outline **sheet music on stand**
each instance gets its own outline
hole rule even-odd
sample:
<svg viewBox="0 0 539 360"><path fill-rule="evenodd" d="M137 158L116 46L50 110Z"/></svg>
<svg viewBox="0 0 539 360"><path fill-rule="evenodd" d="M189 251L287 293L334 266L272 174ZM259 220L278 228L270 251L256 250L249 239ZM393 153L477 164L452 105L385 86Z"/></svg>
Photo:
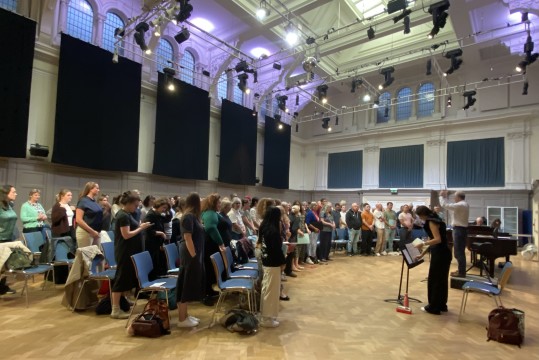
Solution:
<svg viewBox="0 0 539 360"><path fill-rule="evenodd" d="M412 268L424 262L424 260L422 259L415 260L421 254L419 250L411 243L407 243L401 250L402 254L405 261L408 267L408 268Z"/></svg>

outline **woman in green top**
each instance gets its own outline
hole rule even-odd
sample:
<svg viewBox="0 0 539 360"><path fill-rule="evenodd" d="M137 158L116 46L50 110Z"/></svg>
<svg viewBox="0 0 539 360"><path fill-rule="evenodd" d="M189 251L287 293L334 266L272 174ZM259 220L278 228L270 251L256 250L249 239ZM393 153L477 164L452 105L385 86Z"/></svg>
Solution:
<svg viewBox="0 0 539 360"><path fill-rule="evenodd" d="M29 193L29 200L22 205L20 214L21 220L23 224L23 233L27 233L41 231L43 227L44 222L47 218L46 213L42 205L38 202L40 198L40 191L37 189L32 189Z"/></svg>
<svg viewBox="0 0 539 360"><path fill-rule="evenodd" d="M17 196L16 189L10 185L3 185L0 189L0 243L13 241L14 230L16 225L17 216L11 205L15 200ZM2 277L0 280L0 295L9 294L15 294L15 290L12 290L6 283L6 277Z"/></svg>
<svg viewBox="0 0 539 360"><path fill-rule="evenodd" d="M207 196L202 203L202 219L206 236L205 235L204 259L206 274L206 288L205 296L203 299L203 303L208 306L213 306L213 297L218 294L211 286L217 282L210 256L218 251L225 252L225 247L222 238L218 230L219 217L218 213L221 207L220 194L214 193Z"/></svg>

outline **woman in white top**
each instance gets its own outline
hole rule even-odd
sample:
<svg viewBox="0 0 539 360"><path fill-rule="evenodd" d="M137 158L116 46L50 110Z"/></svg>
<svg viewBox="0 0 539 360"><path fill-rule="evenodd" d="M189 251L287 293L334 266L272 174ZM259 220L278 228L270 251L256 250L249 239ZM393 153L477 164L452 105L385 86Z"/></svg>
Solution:
<svg viewBox="0 0 539 360"><path fill-rule="evenodd" d="M67 189L63 189L56 195L57 202L53 207L51 213L51 231L53 236L57 237L66 236L70 236L74 238L73 229L73 221L74 213L73 208L70 204L72 197L72 192Z"/></svg>

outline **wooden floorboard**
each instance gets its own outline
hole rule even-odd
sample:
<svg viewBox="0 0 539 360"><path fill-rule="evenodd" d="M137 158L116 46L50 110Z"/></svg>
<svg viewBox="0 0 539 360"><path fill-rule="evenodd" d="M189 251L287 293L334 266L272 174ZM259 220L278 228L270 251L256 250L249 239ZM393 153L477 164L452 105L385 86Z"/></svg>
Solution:
<svg viewBox="0 0 539 360"><path fill-rule="evenodd" d="M32 284L29 309L19 294L0 297L0 359L224 359L466 359L539 359L539 262L524 261L519 255L513 258L515 270L502 298L505 306L518 308L526 312L526 337L522 348L486 340L486 321L489 311L494 308L494 301L485 296L471 294L463 321L458 323L458 312L462 295L461 290L449 289L449 313L437 317L420 312L421 304L411 303L413 315L396 313L394 304L383 302L387 298L397 298L401 261L401 257L347 257L338 252L330 264L303 271L284 284L292 301L281 302L280 327L273 329L261 329L255 336L243 336L229 332L218 325L208 329L212 308L193 303L189 312L203 320L199 328L192 330L179 330L174 327L171 335L155 339L129 337L125 334L124 321L111 319L106 316L96 316L93 309L72 313L61 305L62 289L40 291L41 281ZM425 278L428 271L428 261L410 271L409 295L425 301L427 295ZM22 283L18 282L12 286L20 292ZM178 313L173 312L173 326Z"/></svg>

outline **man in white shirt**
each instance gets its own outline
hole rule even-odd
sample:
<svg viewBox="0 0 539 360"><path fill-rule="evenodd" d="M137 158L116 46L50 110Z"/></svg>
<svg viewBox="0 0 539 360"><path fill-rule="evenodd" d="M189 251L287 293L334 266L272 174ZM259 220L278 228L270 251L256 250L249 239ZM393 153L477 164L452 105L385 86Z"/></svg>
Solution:
<svg viewBox="0 0 539 360"><path fill-rule="evenodd" d="M381 203L376 203L376 209L373 213L374 217L377 236L375 251L376 256L385 255L388 253L385 250L385 233L386 221L384 215L383 208Z"/></svg>
<svg viewBox="0 0 539 360"><path fill-rule="evenodd" d="M453 212L452 223L453 230L452 234L454 247L454 255L458 263L458 271L451 273L451 276L455 276L464 277L466 273L466 263L465 250L466 244L469 213L469 205L465 200L465 193L460 191L456 192L454 197L455 199L453 204L447 200L448 194L447 189L440 192L439 202L442 208Z"/></svg>

